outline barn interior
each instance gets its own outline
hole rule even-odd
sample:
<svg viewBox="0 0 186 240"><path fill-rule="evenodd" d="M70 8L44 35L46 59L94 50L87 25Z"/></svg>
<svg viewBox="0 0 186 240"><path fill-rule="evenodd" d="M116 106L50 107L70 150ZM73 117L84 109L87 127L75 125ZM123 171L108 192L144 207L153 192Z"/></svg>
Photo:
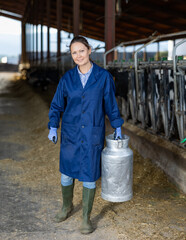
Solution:
<svg viewBox="0 0 186 240"><path fill-rule="evenodd" d="M163 0L159 1L151 0L108 0L102 1L94 0L90 1L82 0L28 0L6 1L0 0L0 16L2 16L20 21L22 28L21 42L22 50L19 66L19 73L7 73L8 66L0 64L0 128L2 137L0 141L1 189L2 215L1 228L0 232L4 239L61 239L62 233L65 239L96 239L100 237L104 239L184 239L186 234L184 224L185 220L186 164L186 81L185 75L186 65L185 46L186 2L182 0ZM59 208L61 203L58 167L59 145L51 146L47 138L48 131L47 127L49 106L59 81L65 72L75 66L71 58L70 51L62 50L62 30L67 32L71 36L80 35L104 42L104 47L97 46L93 49L91 57L94 62L109 71L115 80L117 102L124 121L122 132L130 137L130 147L134 153L133 189L134 195L132 200L122 203L110 203L101 199L101 180L98 180L96 198L93 215L93 223L96 229L91 238L83 238L76 228L81 217L81 182L76 182L75 210L69 220L62 225L54 224L52 220L55 211ZM51 50L50 28L56 28L56 52ZM161 53L160 48L162 41L171 41L171 54L167 51ZM107 126L106 135L114 132L107 119ZM148 49L153 43L156 49L152 52ZM44 50L44 40L48 46ZM129 54L128 47L133 49Z"/></svg>

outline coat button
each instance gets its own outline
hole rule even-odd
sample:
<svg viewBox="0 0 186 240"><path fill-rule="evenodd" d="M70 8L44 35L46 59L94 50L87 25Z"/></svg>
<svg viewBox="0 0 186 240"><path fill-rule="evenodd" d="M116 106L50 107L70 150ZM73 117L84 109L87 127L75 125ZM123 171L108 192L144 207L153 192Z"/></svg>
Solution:
<svg viewBox="0 0 186 240"><path fill-rule="evenodd" d="M83 100L85 96L83 94L82 98Z"/></svg>
<svg viewBox="0 0 186 240"><path fill-rule="evenodd" d="M83 128L86 126L82 125L82 129Z"/></svg>
<svg viewBox="0 0 186 240"><path fill-rule="evenodd" d="M83 141L82 139L81 143L85 142Z"/></svg>

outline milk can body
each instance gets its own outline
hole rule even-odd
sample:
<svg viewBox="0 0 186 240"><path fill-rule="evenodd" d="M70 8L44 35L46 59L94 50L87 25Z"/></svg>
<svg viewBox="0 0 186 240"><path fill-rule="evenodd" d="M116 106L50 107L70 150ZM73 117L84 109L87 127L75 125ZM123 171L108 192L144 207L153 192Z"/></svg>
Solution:
<svg viewBox="0 0 186 240"><path fill-rule="evenodd" d="M101 193L101 197L106 200L113 202L122 202L127 201L131 199L133 195L132 184L133 186L133 154L132 150L128 147L129 137L125 135L123 135L121 140L114 140L114 135L113 134L106 136L106 147L102 150L101 161L102 166L101 169L102 173L101 184L102 191Z"/></svg>

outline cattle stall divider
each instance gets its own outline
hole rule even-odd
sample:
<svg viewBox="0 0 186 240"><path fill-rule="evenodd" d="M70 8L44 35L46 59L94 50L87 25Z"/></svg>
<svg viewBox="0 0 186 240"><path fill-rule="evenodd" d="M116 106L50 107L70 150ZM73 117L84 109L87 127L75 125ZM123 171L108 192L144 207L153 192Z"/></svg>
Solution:
<svg viewBox="0 0 186 240"><path fill-rule="evenodd" d="M176 48L186 41L185 39L175 45L173 51L173 60L167 60L166 58L156 61L152 59L145 61L138 59L138 53L147 46L161 39L186 35L186 31L156 36L151 36L147 39L125 42L123 42L108 51L104 55L104 67L109 70L115 79L116 89L116 96L121 113L125 120L137 125L148 131L158 134L184 147L184 144L180 144L180 140L183 140L186 136L186 80L185 76L186 66L186 62L183 56L176 56ZM106 63L106 58L107 54L115 50L119 47L142 43L142 42L146 41L146 43L139 47L134 53L134 60L125 61L125 60Z"/></svg>

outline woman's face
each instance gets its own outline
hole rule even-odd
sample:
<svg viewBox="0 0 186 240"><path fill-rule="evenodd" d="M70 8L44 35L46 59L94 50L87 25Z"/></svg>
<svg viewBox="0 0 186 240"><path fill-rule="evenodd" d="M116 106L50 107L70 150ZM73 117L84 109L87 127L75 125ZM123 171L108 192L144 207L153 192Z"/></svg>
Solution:
<svg viewBox="0 0 186 240"><path fill-rule="evenodd" d="M89 49L83 44L79 42L76 42L71 45L71 55L75 63L79 66L85 66L86 64L90 62L89 56L91 53L91 48Z"/></svg>

